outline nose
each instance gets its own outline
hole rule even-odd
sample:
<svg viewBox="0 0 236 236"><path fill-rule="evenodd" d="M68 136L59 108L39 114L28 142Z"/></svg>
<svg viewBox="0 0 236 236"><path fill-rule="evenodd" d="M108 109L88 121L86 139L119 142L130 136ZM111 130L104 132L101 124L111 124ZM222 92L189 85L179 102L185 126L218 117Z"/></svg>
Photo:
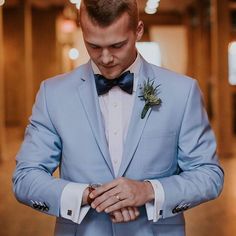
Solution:
<svg viewBox="0 0 236 236"><path fill-rule="evenodd" d="M101 56L101 60L102 64L106 65L111 63L113 61L113 57L111 53L110 53L108 49L103 49L102 52Z"/></svg>

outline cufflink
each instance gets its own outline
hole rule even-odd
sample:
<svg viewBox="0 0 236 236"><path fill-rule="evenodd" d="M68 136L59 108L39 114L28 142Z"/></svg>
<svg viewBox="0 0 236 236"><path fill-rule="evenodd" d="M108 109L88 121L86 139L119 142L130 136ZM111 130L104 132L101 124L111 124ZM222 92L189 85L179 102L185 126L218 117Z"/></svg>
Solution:
<svg viewBox="0 0 236 236"><path fill-rule="evenodd" d="M67 213L68 216L71 216L72 214L72 210L68 210Z"/></svg>

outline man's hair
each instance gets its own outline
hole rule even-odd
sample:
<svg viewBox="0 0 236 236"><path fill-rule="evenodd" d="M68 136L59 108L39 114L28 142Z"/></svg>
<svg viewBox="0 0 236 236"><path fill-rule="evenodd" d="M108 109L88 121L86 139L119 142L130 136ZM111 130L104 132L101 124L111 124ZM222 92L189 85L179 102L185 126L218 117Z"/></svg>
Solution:
<svg viewBox="0 0 236 236"><path fill-rule="evenodd" d="M83 11L86 11L88 15L94 24L97 24L102 27L106 27L109 26L125 13L129 14L130 22L130 28L136 30L137 24L138 26L139 16L137 1L135 0L83 0L81 5L80 16L81 19Z"/></svg>

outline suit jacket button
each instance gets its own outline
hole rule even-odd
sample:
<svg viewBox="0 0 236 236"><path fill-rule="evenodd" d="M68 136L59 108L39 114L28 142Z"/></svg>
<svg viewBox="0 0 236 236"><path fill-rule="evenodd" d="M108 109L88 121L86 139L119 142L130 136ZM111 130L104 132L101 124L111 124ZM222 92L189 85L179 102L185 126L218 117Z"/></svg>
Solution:
<svg viewBox="0 0 236 236"><path fill-rule="evenodd" d="M182 209L181 208L177 208L176 211L178 213L182 211Z"/></svg>
<svg viewBox="0 0 236 236"><path fill-rule="evenodd" d="M172 211L173 214L177 213L177 209L175 207Z"/></svg>
<svg viewBox="0 0 236 236"><path fill-rule="evenodd" d="M190 206L184 206L183 210L187 210L189 207Z"/></svg>

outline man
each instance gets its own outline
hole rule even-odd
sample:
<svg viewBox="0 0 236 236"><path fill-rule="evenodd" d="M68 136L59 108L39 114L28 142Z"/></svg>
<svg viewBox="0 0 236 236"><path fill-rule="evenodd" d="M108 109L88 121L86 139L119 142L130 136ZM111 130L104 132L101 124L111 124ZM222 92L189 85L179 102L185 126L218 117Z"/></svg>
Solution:
<svg viewBox="0 0 236 236"><path fill-rule="evenodd" d="M80 20L85 44L91 60L73 71L42 82L20 152L17 157L17 165L13 180L16 197L20 202L57 217L55 235L64 235L103 236L122 235L142 236L155 235L180 236L185 234L183 211L217 197L221 191L223 183L223 172L218 163L215 140L202 104L200 92L196 81L191 79L147 63L137 52L135 44L143 35L143 24L138 18L137 4L135 0L83 0L81 7ZM54 178L51 174L60 166L60 178ZM88 184L99 184L94 187Z"/></svg>

